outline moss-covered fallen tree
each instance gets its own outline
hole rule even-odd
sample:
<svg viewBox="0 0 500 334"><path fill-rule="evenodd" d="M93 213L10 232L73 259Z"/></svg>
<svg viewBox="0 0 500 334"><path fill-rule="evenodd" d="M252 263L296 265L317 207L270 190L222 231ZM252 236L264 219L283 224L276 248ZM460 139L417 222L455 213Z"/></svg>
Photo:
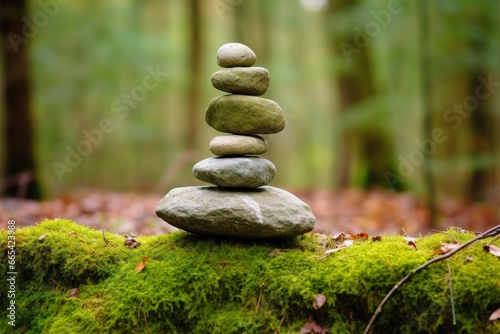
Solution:
<svg viewBox="0 0 500 334"><path fill-rule="evenodd" d="M416 239L417 248L410 246L401 236L382 236L381 241L359 238L350 246L325 256L325 251L339 246L338 241L318 234L307 234L292 240L249 241L211 238L178 232L165 235L135 237L141 247L130 248L124 245L125 237L88 228L67 220L46 220L40 225L15 230L15 275L8 275L9 267L2 270L2 283L0 287L0 302L2 306L2 332L53 333L235 333L298 333L310 317L319 325L333 333L359 333L363 331L379 303L393 286L412 269L433 258L444 243L463 242L474 237L472 233L464 234L450 231ZM480 242L448 259L434 264L416 274L392 296L377 319L373 333L500 333L500 323L487 320L491 313L500 307L500 259L484 251ZM0 244L4 259L9 259L8 229L0 231ZM326 303L316 311L312 306L317 294L326 295ZM456 325L453 325L449 278L451 277ZM15 314L14 327L8 324L8 312ZM15 313L6 309L15 300Z"/></svg>

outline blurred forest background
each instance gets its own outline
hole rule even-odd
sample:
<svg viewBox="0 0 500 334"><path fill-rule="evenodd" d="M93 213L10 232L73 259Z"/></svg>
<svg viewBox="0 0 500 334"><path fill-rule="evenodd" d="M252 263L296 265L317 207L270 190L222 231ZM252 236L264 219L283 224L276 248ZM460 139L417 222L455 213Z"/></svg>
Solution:
<svg viewBox="0 0 500 334"><path fill-rule="evenodd" d="M191 175L192 164L211 155L207 147L211 138L219 134L203 122L210 99L222 94L210 85L211 74L217 70L216 51L226 42L243 42L257 53L257 66L267 67L271 74L271 87L264 96L281 104L288 124L282 133L266 137L271 147L264 157L274 162L279 172L271 184L299 192L353 188L409 191L428 203L432 211L449 198L470 202L489 203L496 207L495 216L500 219L500 30L500 2L495 0L443 0L439 1L381 0L244 0L134 1L4 0L1 7L2 52L0 122L1 189L8 197L53 198L80 188L164 194L173 187L202 184Z"/></svg>

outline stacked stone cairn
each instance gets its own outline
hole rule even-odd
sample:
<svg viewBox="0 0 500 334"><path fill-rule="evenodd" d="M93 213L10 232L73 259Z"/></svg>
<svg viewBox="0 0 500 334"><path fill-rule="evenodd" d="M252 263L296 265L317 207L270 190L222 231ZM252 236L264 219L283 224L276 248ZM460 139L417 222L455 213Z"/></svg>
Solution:
<svg viewBox="0 0 500 334"><path fill-rule="evenodd" d="M217 64L223 68L212 75L212 84L216 89L229 93L215 98L210 102L206 112L206 123L217 131L230 134L215 137L210 142L209 149L216 156L197 162L193 168L193 175L200 180L211 184L214 186L193 186L172 189L159 203L156 210L157 215L171 225L188 232L211 235L257 239L262 238L287 238L296 236L312 230L316 220L308 205L289 192L278 188L267 186L275 176L276 169L273 163L259 156L267 151L268 144L261 134L276 134L285 128L285 118L282 110L276 102L261 97L269 87L270 76L267 69L260 67L252 67L256 60L256 54L248 47L239 43L229 43L221 46L217 53Z"/></svg>

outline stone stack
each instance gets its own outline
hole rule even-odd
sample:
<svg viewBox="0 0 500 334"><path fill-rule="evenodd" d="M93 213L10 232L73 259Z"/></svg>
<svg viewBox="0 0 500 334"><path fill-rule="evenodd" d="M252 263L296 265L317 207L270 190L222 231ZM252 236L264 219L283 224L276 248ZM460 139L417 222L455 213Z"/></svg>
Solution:
<svg viewBox="0 0 500 334"><path fill-rule="evenodd" d="M210 103L206 112L206 123L216 130L230 134L214 137L209 145L209 150L217 156L197 162L193 168L193 175L200 180L215 185L207 187L187 187L172 189L157 205L157 215L172 225L189 232L214 235L248 238L292 237L312 230L316 219L308 206L292 194L279 188L267 186L275 176L276 169L273 163L259 156L267 151L268 145L262 134L276 134L285 128L285 117L279 105L274 101L260 97L266 92L269 86L270 76L266 68L252 66L256 60L256 54L245 45L237 43L229 43L222 46L217 52L217 64L223 68L212 75L212 85L217 89L229 93L215 98Z"/></svg>

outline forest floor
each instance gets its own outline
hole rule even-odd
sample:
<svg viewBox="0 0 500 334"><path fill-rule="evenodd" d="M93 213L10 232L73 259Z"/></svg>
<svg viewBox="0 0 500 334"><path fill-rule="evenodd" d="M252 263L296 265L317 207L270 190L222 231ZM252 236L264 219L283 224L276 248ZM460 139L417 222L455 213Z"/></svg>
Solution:
<svg viewBox="0 0 500 334"><path fill-rule="evenodd" d="M73 220L81 224L115 233L133 233L139 235L148 235L165 233L178 230L155 216L155 208L162 195L156 194L110 193L87 190L80 190L69 196L62 196L52 200L40 202L10 198L0 198L0 227L5 227L8 219L15 219L18 228L35 224L47 218L64 218ZM426 235L433 227L428 224L428 210L422 201L412 194L376 190L364 191L353 189L334 192L323 190L292 192L309 205L318 220L314 231L334 234L343 231L358 232L366 232L372 235L387 233L402 234L403 229L410 236ZM443 230L455 226L471 231L480 232L500 224L500 212L498 207L492 203L460 203L451 199L439 205L439 219L437 228Z"/></svg>

